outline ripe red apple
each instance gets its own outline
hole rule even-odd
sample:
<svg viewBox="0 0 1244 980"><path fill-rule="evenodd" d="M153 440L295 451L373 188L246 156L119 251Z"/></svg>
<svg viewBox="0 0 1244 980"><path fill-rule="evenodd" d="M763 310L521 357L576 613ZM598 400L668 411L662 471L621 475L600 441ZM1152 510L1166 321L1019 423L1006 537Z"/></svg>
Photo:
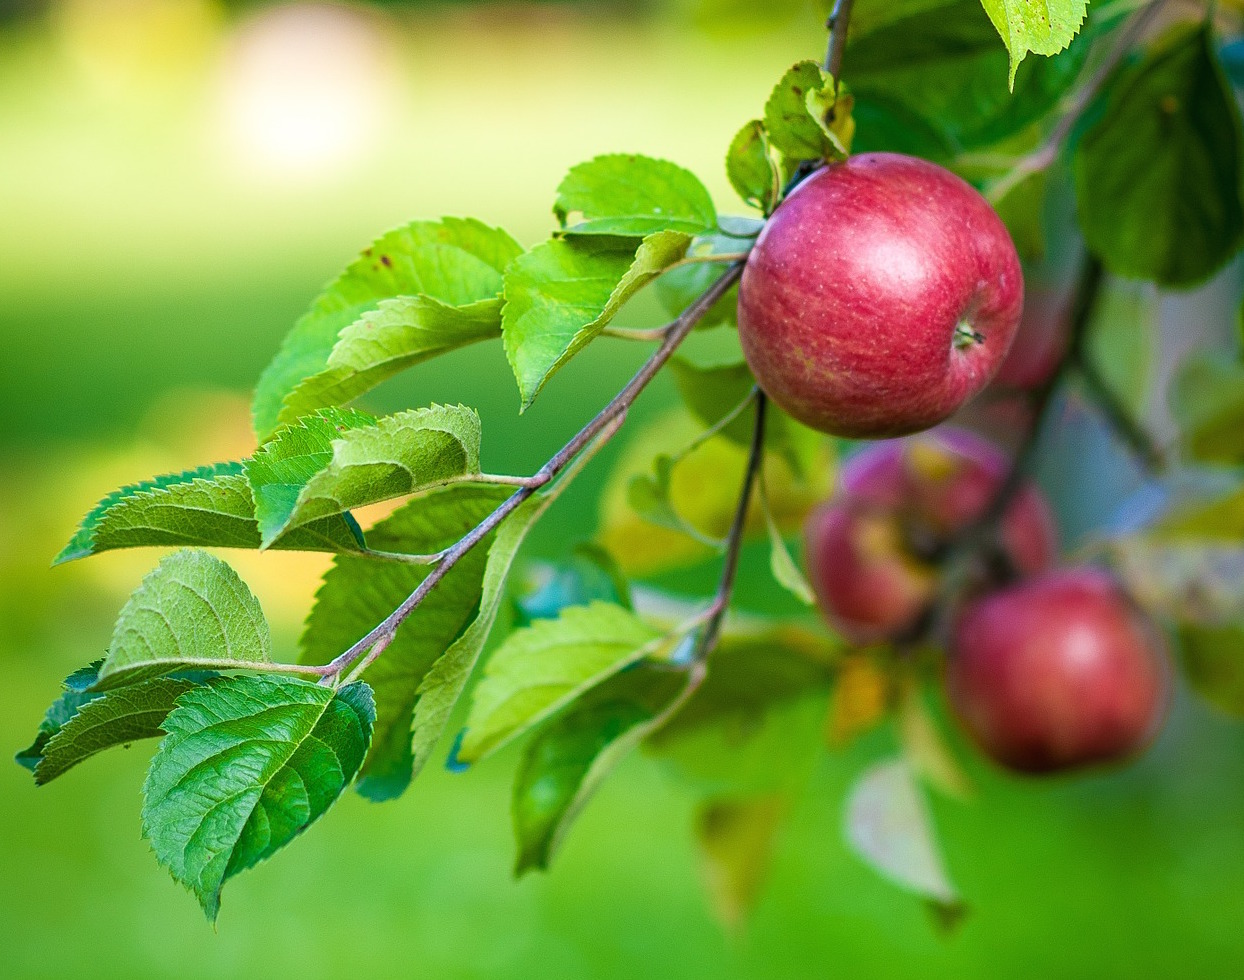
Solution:
<svg viewBox="0 0 1244 980"><path fill-rule="evenodd" d="M849 460L841 472L839 494L811 514L806 529L806 551L810 577L821 608L834 628L855 642L865 642L896 635L915 623L937 588L936 554L952 536L982 515L1007 473L1007 458L994 447L966 431L944 428L918 436L870 445ZM1030 484L1019 491L1002 518L1001 539L1016 570L1027 575L1048 568L1056 551L1053 521L1040 492Z"/></svg>
<svg viewBox="0 0 1244 980"><path fill-rule="evenodd" d="M988 383L1008 350L1022 310L1023 282L1019 259L1005 226L979 192L949 171L920 159L889 153L869 153L826 167L806 179L779 207L764 228L748 258L739 289L739 332L745 356L762 389L784 410L815 429L845 437L886 438L921 431L944 420Z"/></svg>
<svg viewBox="0 0 1244 980"><path fill-rule="evenodd" d="M1070 338L1070 310L1071 296L1067 291L1049 288L1028 289L1025 296L1023 313L1010 350L1002 362L994 381L994 385L1015 389L1030 389L1040 386L1052 376L1061 361Z"/></svg>
<svg viewBox="0 0 1244 980"><path fill-rule="evenodd" d="M1134 606L1110 574L1084 567L1045 574L987 595L969 605L956 623L947 675L948 699L969 733L986 754L1008 768L1027 773L1044 773L1125 759L1145 747L1157 730L1167 707L1169 670L1164 645L1156 627Z"/></svg>

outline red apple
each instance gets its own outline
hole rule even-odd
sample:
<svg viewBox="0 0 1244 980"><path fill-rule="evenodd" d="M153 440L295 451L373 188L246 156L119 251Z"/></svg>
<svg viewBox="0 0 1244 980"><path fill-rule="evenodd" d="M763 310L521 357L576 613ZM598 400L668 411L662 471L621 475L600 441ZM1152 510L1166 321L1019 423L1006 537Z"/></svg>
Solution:
<svg viewBox="0 0 1244 980"><path fill-rule="evenodd" d="M991 445L963 430L944 428L918 436L869 446L848 461L841 474L839 493L808 518L806 550L811 582L827 618L839 632L856 642L867 642L898 634L914 624L937 589L936 554L953 535L981 516L1009 470L1006 457ZM1001 538L1015 570L1028 575L1048 568L1056 551L1053 521L1040 492L1031 484L1021 489L1003 516Z"/></svg>
<svg viewBox="0 0 1244 980"><path fill-rule="evenodd" d="M1169 665L1162 640L1155 626L1135 607L1110 574L1084 567L1045 574L987 595L969 605L957 621L947 673L948 699L968 732L986 754L1004 766L1024 773L1042 773L1122 760L1142 750L1156 733L1168 704Z"/></svg>
<svg viewBox="0 0 1244 980"><path fill-rule="evenodd" d="M1024 310L1010 350L1000 366L993 385L1016 389L1029 389L1038 387L1049 379L1057 369L1064 355L1070 336L1070 295L1067 291L1047 288L1035 288L1027 291L1024 302Z"/></svg>
<svg viewBox="0 0 1244 980"><path fill-rule="evenodd" d="M979 192L949 171L920 159L889 153L870 153L825 168L810 176L782 203L765 226L747 260L739 290L739 332L745 356L762 389L783 409L814 429L852 438L884 438L917 432L941 422L988 383L1007 352L1021 314L1024 286L1019 259L1005 226Z"/></svg>

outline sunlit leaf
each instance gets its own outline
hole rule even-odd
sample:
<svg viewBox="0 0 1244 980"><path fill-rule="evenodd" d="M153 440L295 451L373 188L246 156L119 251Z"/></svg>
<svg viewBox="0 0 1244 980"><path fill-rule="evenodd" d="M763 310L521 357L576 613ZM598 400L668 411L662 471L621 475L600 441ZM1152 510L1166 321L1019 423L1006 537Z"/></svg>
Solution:
<svg viewBox="0 0 1244 980"><path fill-rule="evenodd" d="M598 157L572 168L559 186L554 210L560 222L569 234L643 237L667 230L693 235L715 230L717 222L716 211L709 193L692 173L670 162L634 154L612 154ZM576 215L582 220L567 223L571 215Z"/></svg>

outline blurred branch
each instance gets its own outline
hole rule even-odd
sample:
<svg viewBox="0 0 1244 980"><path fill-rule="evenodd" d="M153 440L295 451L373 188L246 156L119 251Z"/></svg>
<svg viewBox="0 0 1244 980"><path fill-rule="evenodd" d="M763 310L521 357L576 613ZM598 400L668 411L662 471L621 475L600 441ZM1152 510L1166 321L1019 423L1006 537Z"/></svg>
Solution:
<svg viewBox="0 0 1244 980"><path fill-rule="evenodd" d="M1165 470L1167 463L1165 453L1145 428L1141 425L1100 372L1096 364L1082 345L1075 353L1074 364L1087 389L1092 401L1105 417L1111 429L1126 445L1134 456L1150 475L1157 475Z"/></svg>

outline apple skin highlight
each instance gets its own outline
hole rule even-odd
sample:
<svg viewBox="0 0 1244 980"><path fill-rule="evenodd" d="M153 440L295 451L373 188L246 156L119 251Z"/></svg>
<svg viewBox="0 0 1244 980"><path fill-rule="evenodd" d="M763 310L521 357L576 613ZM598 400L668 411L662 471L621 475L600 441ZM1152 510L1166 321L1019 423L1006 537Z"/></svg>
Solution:
<svg viewBox="0 0 1244 980"><path fill-rule="evenodd" d="M796 188L771 217L747 260L739 291L739 332L745 356L762 389L789 414L817 430L852 438L888 438L920 431L943 421L991 380L1011 345L1023 306L1023 279L1019 259L1007 229L985 199L967 183L940 166L899 154L870 152L821 169Z"/></svg>

